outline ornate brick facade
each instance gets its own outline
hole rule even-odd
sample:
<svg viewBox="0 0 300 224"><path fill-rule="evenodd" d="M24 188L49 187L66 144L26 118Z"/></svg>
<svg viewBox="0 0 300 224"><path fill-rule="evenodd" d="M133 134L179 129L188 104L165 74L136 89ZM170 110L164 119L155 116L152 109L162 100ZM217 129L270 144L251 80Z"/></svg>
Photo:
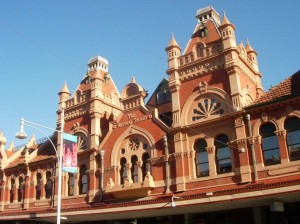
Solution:
<svg viewBox="0 0 300 224"><path fill-rule="evenodd" d="M268 93L263 91L257 59L257 54L248 41L246 45L236 43L235 26L224 16L221 21L219 14L210 6L197 11L197 24L193 33L183 52L173 36L166 49L168 62L167 74L170 79L162 81L146 103L147 92L139 85L134 77L119 93L109 73L107 60L99 55L88 61L88 71L72 96L65 83L59 94L57 129L60 128L63 107L65 112L64 132L78 136L78 174L63 173L62 206L62 215L68 217L69 222L76 221L80 222L179 215L185 214L191 216L201 213L254 207L267 205L276 200L286 203L299 200L300 182L300 72L296 73L274 87ZM23 220L54 221L56 216L58 176L57 154L49 140L39 143L33 136L24 147L17 149L12 145L5 149L6 139L0 131L0 220ZM49 138L61 152L60 132Z"/></svg>

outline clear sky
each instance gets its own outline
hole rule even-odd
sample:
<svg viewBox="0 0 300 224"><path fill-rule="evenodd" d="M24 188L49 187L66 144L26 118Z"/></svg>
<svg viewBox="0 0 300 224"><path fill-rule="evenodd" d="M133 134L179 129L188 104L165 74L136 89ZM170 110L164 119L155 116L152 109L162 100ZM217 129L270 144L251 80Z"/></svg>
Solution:
<svg viewBox="0 0 300 224"><path fill-rule="evenodd" d="M19 129L20 118L23 117L27 120L50 127L55 128L58 108L58 93L66 80L70 92L73 93L87 70L87 61L98 54L109 61L109 71L120 92L134 75L137 82L147 90L150 95L163 77L167 78L166 72L167 66L167 56L165 50L173 33L178 44L184 49L197 23L195 16L198 9L211 5L217 10L222 18L224 10L227 17L236 27L236 36L238 43L245 42L248 37L252 47L257 51L260 70L262 74L263 86L267 90L299 70L300 34L299 24L300 18L300 1L296 0L285 1L277 0L268 1L254 0L248 1L220 0L211 1L203 0L199 1L183 0L130 0L124 1L96 0L0 0L0 76L1 80L0 93L0 128L7 139L6 149L13 140L15 147L26 142L15 139L14 135ZM33 132L37 138L45 137L40 132L26 127L25 131L30 136Z"/></svg>

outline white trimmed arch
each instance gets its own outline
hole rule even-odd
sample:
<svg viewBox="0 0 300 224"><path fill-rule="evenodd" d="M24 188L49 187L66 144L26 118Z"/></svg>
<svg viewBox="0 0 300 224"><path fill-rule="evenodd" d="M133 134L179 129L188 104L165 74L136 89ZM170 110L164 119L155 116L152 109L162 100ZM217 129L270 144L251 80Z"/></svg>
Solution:
<svg viewBox="0 0 300 224"><path fill-rule="evenodd" d="M221 103L221 107L217 109L219 110L223 110L223 114L229 113L233 111L233 109L231 99L229 95L223 90L219 88L207 86L207 90L201 93L198 92L200 91L195 91L188 99L184 105L182 111L180 119L180 123L183 125L187 125L195 123L197 123L200 121L192 121L191 115L193 110L198 107L197 106L198 102L202 100L207 99L212 107L207 109L205 108L203 112L211 116L207 116L204 118L202 118L198 120L208 119L212 119L223 115L210 115L213 111L215 109L216 103ZM215 103L213 102L216 101Z"/></svg>
<svg viewBox="0 0 300 224"><path fill-rule="evenodd" d="M127 128L114 144L111 157L111 162L112 166L118 166L119 164L120 158L123 157L120 152L124 145L126 140L131 136L139 136L147 142L150 148L141 153L137 151L136 155L138 155L139 160L140 160L144 152L148 152L150 157L151 158L156 157L157 153L155 146L155 141L151 134L146 130L137 126L133 125L132 125Z"/></svg>

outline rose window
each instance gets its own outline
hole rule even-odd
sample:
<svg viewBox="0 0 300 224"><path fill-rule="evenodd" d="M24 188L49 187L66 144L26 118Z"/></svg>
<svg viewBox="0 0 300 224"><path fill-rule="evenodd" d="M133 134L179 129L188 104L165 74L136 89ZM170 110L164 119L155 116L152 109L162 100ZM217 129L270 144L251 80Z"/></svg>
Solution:
<svg viewBox="0 0 300 224"><path fill-rule="evenodd" d="M140 142L138 138L131 138L129 141L129 146L130 150L136 151L136 149L137 151L140 145Z"/></svg>

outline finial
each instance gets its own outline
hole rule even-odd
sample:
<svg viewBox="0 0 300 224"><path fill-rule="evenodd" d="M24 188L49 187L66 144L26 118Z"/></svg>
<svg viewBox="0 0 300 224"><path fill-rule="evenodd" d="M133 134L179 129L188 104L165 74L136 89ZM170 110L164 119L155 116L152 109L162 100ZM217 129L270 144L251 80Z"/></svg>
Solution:
<svg viewBox="0 0 300 224"><path fill-rule="evenodd" d="M131 82L132 83L136 83L135 77L133 76L132 75Z"/></svg>

